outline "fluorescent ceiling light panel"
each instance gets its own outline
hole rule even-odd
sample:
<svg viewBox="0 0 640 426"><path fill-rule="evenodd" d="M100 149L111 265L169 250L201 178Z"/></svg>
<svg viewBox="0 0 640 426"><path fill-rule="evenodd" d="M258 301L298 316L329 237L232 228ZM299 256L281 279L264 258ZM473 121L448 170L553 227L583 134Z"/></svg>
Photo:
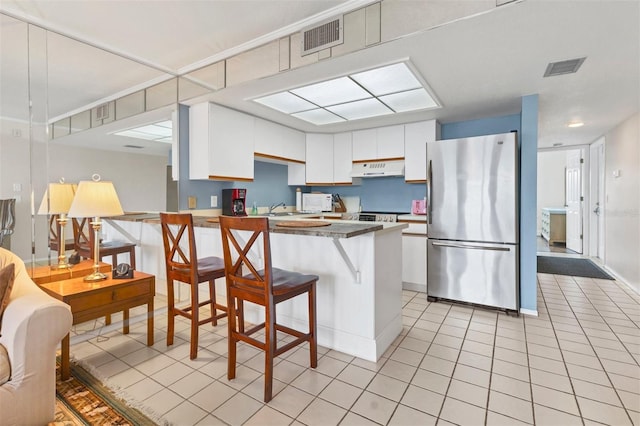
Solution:
<svg viewBox="0 0 640 426"><path fill-rule="evenodd" d="M428 93L425 89L421 88L404 92L396 93L379 97L379 99L391 108L396 112L404 112L438 107L438 105Z"/></svg>
<svg viewBox="0 0 640 426"><path fill-rule="evenodd" d="M377 96L413 89L421 87L421 83L416 78L404 62L396 64L351 75L353 79L373 94Z"/></svg>
<svg viewBox="0 0 640 426"><path fill-rule="evenodd" d="M391 114L394 112L375 98L358 101L327 107L327 109L349 120L353 120L384 115Z"/></svg>
<svg viewBox="0 0 640 426"><path fill-rule="evenodd" d="M324 109L319 108L312 110L291 114L292 116L309 122L317 125L321 125L339 122L345 121L345 119L338 116Z"/></svg>
<svg viewBox="0 0 640 426"><path fill-rule="evenodd" d="M291 92L319 106L323 107L369 98L372 96L365 90L348 77L343 77L291 90Z"/></svg>
<svg viewBox="0 0 640 426"><path fill-rule="evenodd" d="M319 125L366 118L396 113L441 107L405 62L401 62L370 70L254 99L254 101L303 120Z"/></svg>
<svg viewBox="0 0 640 426"><path fill-rule="evenodd" d="M300 97L288 92L282 92L256 99L255 101L269 107L288 114L313 109L317 107L317 106Z"/></svg>
<svg viewBox="0 0 640 426"><path fill-rule="evenodd" d="M167 143L172 143L172 122L168 120L165 121L117 132L114 133L115 135L146 140Z"/></svg>

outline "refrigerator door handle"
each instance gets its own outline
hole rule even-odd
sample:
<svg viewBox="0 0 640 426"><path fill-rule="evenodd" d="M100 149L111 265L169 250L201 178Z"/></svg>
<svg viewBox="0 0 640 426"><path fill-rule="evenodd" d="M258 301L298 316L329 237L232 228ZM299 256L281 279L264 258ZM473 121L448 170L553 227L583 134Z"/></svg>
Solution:
<svg viewBox="0 0 640 426"><path fill-rule="evenodd" d="M432 246L444 247L459 248L466 249L481 250L504 251L509 251L512 249L508 247L493 247L489 246L469 245L450 243L432 242Z"/></svg>
<svg viewBox="0 0 640 426"><path fill-rule="evenodd" d="M427 185L427 192L426 196L427 206L427 216L428 224L432 224L432 186L432 180L433 176L432 171L432 160L429 160L428 166Z"/></svg>

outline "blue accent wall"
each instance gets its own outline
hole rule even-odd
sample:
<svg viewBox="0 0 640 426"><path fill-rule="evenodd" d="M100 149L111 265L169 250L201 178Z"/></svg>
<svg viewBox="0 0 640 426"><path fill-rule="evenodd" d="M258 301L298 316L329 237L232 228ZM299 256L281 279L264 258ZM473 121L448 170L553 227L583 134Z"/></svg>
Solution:
<svg viewBox="0 0 640 426"><path fill-rule="evenodd" d="M520 187L520 278L521 282L520 289L521 308L531 311L537 311L537 244L536 240L537 234L537 183L538 111L539 99L538 95L530 95L522 98L520 149L521 160L520 165L521 182Z"/></svg>
<svg viewBox="0 0 640 426"><path fill-rule="evenodd" d="M503 116L443 124L441 124L441 139L453 139L511 132L511 130L520 131L521 119L520 114Z"/></svg>

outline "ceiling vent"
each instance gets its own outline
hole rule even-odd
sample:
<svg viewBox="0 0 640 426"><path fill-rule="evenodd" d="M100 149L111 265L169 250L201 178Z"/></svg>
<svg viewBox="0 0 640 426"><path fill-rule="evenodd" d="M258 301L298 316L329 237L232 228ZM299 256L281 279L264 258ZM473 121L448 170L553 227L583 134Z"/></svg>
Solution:
<svg viewBox="0 0 640 426"><path fill-rule="evenodd" d="M302 39L302 50L301 55L303 56L343 43L343 18L342 16L316 26L301 31Z"/></svg>
<svg viewBox="0 0 640 426"><path fill-rule="evenodd" d="M124 147L129 148L139 149L143 149L143 146L133 145L129 144L125 144L127 145L124 145Z"/></svg>
<svg viewBox="0 0 640 426"><path fill-rule="evenodd" d="M548 77L560 75L573 73L577 72L581 65L585 61L586 57L562 61L557 62L549 63L544 74L544 77Z"/></svg>
<svg viewBox="0 0 640 426"><path fill-rule="evenodd" d="M109 117L109 103L105 103L95 108L95 119L97 120L101 120L108 119Z"/></svg>

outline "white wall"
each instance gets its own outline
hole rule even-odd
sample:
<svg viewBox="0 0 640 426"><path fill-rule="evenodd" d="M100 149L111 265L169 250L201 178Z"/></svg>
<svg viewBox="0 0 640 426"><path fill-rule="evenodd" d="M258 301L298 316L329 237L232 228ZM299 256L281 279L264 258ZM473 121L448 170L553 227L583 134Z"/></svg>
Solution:
<svg viewBox="0 0 640 426"><path fill-rule="evenodd" d="M541 209L547 207L563 207L565 203L565 184L566 150L556 150L554 151L543 151L538 153L537 195L537 234L540 235L541 231Z"/></svg>
<svg viewBox="0 0 640 426"><path fill-rule="evenodd" d="M134 153L127 153L87 149L82 149L62 145L50 144L49 155L49 176L53 182L63 176L67 182L78 182L82 180L90 180L93 174L97 173L101 175L102 180L113 182L124 211L166 211L166 167L168 163L168 157L156 156Z"/></svg>
<svg viewBox="0 0 640 426"><path fill-rule="evenodd" d="M1 125L5 126L0 137L0 199L17 198L15 209L16 217L14 233L11 237L11 250L24 260L30 258L31 248L30 195L31 182L30 173L30 143L28 137L28 127L3 121ZM21 129L22 137L14 137L7 131L11 128ZM21 187L20 191L14 191L13 184L17 184Z"/></svg>
<svg viewBox="0 0 640 426"><path fill-rule="evenodd" d="M605 211L605 265L640 294L640 114L637 113L605 135L605 186L606 190ZM614 177L614 173L619 173L618 177Z"/></svg>

